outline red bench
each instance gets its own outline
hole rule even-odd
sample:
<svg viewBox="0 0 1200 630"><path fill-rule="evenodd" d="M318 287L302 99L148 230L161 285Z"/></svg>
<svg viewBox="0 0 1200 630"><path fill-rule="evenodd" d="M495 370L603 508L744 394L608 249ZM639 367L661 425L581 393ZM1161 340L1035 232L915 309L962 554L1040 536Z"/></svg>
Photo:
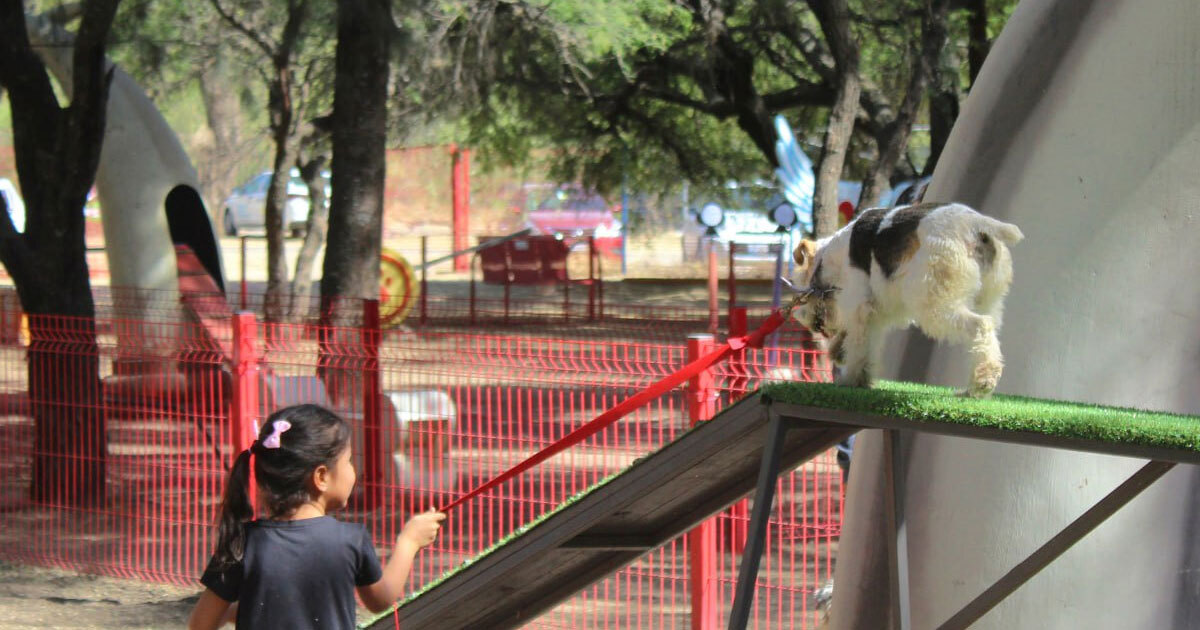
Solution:
<svg viewBox="0 0 1200 630"><path fill-rule="evenodd" d="M595 318L596 287L600 284L595 272L599 264L589 264L589 278L573 280L568 276L567 259L570 249L569 243L553 236L537 235L511 239L480 250L476 254L484 283L505 286L504 315L506 322L509 318L510 286L564 285L564 317L568 317L570 283L589 284L589 318ZM475 320L475 284L474 267L472 267L470 294L471 298L471 320ZM589 244L589 255L594 260L596 253L595 248ZM479 237L480 242L486 242L497 237Z"/></svg>

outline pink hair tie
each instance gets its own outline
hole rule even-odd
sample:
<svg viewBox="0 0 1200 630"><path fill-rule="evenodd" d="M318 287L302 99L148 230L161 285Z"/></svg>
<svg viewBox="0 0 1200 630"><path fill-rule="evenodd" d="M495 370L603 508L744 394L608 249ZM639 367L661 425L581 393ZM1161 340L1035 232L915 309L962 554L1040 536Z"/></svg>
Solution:
<svg viewBox="0 0 1200 630"><path fill-rule="evenodd" d="M264 448L271 449L275 449L280 448L280 444L281 434L291 428L291 424L285 420L277 420L272 423L273 430L272 433L262 440L262 444Z"/></svg>

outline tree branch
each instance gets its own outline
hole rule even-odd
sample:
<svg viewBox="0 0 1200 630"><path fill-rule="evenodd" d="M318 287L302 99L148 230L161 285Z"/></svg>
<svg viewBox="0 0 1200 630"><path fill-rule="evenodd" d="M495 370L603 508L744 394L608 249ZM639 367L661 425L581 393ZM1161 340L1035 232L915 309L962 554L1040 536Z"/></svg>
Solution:
<svg viewBox="0 0 1200 630"><path fill-rule="evenodd" d="M220 0L210 0L210 3L221 18L237 31L241 33L258 47L262 53L268 57L273 57L276 48L275 44L269 41L267 37L238 20L231 12L226 10L221 4Z"/></svg>

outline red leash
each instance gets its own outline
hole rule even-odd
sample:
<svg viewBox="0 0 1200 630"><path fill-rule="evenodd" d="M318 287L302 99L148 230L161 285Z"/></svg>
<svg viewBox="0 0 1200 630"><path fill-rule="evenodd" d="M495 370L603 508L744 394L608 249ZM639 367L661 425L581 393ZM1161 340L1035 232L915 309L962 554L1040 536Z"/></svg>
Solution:
<svg viewBox="0 0 1200 630"><path fill-rule="evenodd" d="M690 379L711 366L748 347L761 348L766 337L780 327L790 316L792 306L781 310L774 310L758 329L746 336L731 338L715 350L703 356L618 404L527 459L440 509L444 513L487 491L492 489L605 428L626 415ZM394 628L400 630L399 609L393 609Z"/></svg>
<svg viewBox="0 0 1200 630"><path fill-rule="evenodd" d="M773 311L758 329L746 336L731 338L715 350L703 356L618 404L527 459L440 509L441 512L447 512L475 497L515 477L525 471L593 435L611 424L697 375L714 364L747 347L761 348L765 338L781 326L789 317L791 308Z"/></svg>

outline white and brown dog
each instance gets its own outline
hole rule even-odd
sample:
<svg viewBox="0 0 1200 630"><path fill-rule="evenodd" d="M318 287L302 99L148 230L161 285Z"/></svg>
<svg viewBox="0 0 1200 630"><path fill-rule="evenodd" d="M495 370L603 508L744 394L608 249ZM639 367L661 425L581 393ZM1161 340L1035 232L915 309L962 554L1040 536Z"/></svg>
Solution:
<svg viewBox="0 0 1200 630"><path fill-rule="evenodd" d="M924 203L890 209L868 209L834 234L819 241L803 240L793 253L805 280L794 316L806 327L833 340L828 352L842 370L837 383L869 387L886 331L915 324L933 339L968 344L973 366L969 395L985 398L994 390L1002 373L1003 363L997 333L1002 321L1003 301L1012 280L1012 264L1008 247L1024 238L1019 228L983 215L962 204Z"/></svg>

